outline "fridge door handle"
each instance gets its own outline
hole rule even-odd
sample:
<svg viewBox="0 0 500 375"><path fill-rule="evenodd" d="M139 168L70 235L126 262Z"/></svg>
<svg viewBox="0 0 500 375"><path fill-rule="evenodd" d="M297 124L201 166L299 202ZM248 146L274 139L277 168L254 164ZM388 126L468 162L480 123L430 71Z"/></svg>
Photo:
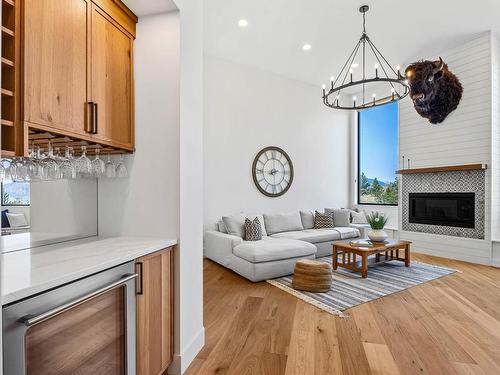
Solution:
<svg viewBox="0 0 500 375"><path fill-rule="evenodd" d="M51 318L67 311L75 307L84 303L89 300L97 297L124 284L129 281L138 277L138 274L129 274L112 283L105 286L67 303L54 308L38 315L28 315L23 317L18 321L22 322L25 326L30 327L45 321Z"/></svg>

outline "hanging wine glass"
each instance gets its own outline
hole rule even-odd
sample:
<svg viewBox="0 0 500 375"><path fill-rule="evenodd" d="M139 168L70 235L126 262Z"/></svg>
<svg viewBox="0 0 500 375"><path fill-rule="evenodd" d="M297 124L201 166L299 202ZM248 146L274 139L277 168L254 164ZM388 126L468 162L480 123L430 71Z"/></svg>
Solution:
<svg viewBox="0 0 500 375"><path fill-rule="evenodd" d="M86 152L87 152L86 146L81 146L82 155L77 159L77 173L79 177L86 177L90 176L92 171L92 167L91 160L86 156Z"/></svg>
<svg viewBox="0 0 500 375"><path fill-rule="evenodd" d="M34 154L35 155L33 148L30 148L28 152L28 157L24 158L24 164L26 168L26 173L27 173L26 177L26 181L32 181L36 180L36 170L38 167L35 162Z"/></svg>
<svg viewBox="0 0 500 375"><path fill-rule="evenodd" d="M9 169L10 179L14 182L22 182L26 180L27 176L27 170L24 164L23 160L24 159L19 157L17 158L13 158L11 161Z"/></svg>
<svg viewBox="0 0 500 375"><path fill-rule="evenodd" d="M10 165L10 160L3 158L0 162L0 180L2 181L6 180L10 178L9 174L8 169Z"/></svg>
<svg viewBox="0 0 500 375"><path fill-rule="evenodd" d="M60 165L60 172L61 178L66 179L75 179L77 175L76 169L73 161L72 154L71 155L72 148L70 147L66 147L65 154Z"/></svg>
<svg viewBox="0 0 500 375"><path fill-rule="evenodd" d="M103 176L105 172L105 165L104 161L99 158L100 150L97 148L96 150L95 148L95 157L93 161L92 162L92 173L94 176L99 178Z"/></svg>
<svg viewBox="0 0 500 375"><path fill-rule="evenodd" d="M120 155L120 158L118 163L116 166L116 177L123 178L127 177L127 171L124 161L123 155Z"/></svg>
<svg viewBox="0 0 500 375"><path fill-rule="evenodd" d="M36 151L34 151L33 160L34 165L33 170L33 176L32 180L35 181L39 181L43 180L43 167L42 160L43 156L42 155L40 146L36 146Z"/></svg>
<svg viewBox="0 0 500 375"><path fill-rule="evenodd" d="M108 152L107 159L105 166L105 174L107 178L115 178L116 176L116 168L113 162L111 160L110 155Z"/></svg>
<svg viewBox="0 0 500 375"><path fill-rule="evenodd" d="M53 153L52 146L49 140L48 145L48 154L41 162L43 170L43 180L54 180L58 179L59 175L59 167L56 159Z"/></svg>

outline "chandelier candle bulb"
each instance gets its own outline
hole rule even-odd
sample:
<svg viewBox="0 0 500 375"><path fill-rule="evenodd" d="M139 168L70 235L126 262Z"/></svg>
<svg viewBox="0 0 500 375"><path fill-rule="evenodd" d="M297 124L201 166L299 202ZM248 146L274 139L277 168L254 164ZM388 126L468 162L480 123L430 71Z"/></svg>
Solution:
<svg viewBox="0 0 500 375"><path fill-rule="evenodd" d="M323 96L324 98L326 95L326 85L323 84L322 86Z"/></svg>
<svg viewBox="0 0 500 375"><path fill-rule="evenodd" d="M376 103L376 95L375 92L372 96L373 100L373 105L377 104Z"/></svg>
<svg viewBox="0 0 500 375"><path fill-rule="evenodd" d="M355 95L353 98L353 106L356 107L356 99L357 99Z"/></svg>
<svg viewBox="0 0 500 375"><path fill-rule="evenodd" d="M350 81L353 82L353 69L351 69L349 70L350 76Z"/></svg>
<svg viewBox="0 0 500 375"><path fill-rule="evenodd" d="M378 78L378 69L379 65L376 63L374 67L375 67L375 77Z"/></svg>

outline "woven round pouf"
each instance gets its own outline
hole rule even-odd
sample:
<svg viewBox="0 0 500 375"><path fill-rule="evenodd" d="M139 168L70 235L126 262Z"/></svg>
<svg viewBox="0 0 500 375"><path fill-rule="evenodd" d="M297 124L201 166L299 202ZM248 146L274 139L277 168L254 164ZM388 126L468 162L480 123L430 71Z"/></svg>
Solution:
<svg viewBox="0 0 500 375"><path fill-rule="evenodd" d="M326 292L330 290L332 278L332 266L328 263L312 260L304 259L296 262L292 283L294 289L312 292Z"/></svg>

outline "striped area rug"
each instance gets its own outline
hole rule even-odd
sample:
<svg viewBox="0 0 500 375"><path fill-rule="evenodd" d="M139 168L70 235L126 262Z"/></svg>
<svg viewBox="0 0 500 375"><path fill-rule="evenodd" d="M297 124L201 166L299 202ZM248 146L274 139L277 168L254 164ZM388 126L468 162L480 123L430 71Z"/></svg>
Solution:
<svg viewBox="0 0 500 375"><path fill-rule="evenodd" d="M292 275L266 281L267 282L323 310L335 315L343 316L342 312L354 306L374 300L409 288L456 272L456 270L413 261L410 267L405 267L401 261L389 261L368 266L368 278L363 279L359 273L355 273L345 269L339 268L333 272L332 288L326 293L316 293L299 291L292 288ZM331 256L317 259L331 264Z"/></svg>

